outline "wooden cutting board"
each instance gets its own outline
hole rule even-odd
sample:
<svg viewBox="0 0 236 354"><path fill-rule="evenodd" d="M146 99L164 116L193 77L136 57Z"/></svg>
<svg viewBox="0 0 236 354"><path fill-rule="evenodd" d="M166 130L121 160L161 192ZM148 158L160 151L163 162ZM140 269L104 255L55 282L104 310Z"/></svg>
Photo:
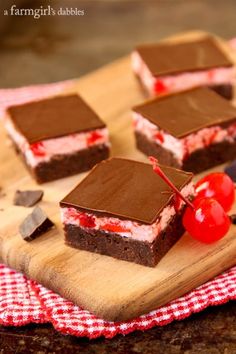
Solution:
<svg viewBox="0 0 236 354"><path fill-rule="evenodd" d="M86 174L83 174L42 185L45 192L44 200L39 204L56 224L57 228L29 243L23 241L18 232L18 226L30 211L30 209L11 205L15 189L33 189L38 188L13 150L7 139L1 123L0 128L0 185L6 195L0 197L0 260L9 266L24 273L28 276L77 304L103 318L111 320L126 320L145 313L160 306L200 285L231 266L235 265L236 247L236 226L232 226L227 236L217 243L210 245L204 245L194 240L186 233L154 269L83 251L73 249L64 245L62 227L60 221L58 203ZM112 148L112 155L132 158L147 162L147 158L135 149L134 138L132 133L130 108L144 99L143 95L131 71L129 58L125 57L90 74L78 80L71 91L80 93L107 123L111 134ZM199 36L199 33L190 33L179 38Z"/></svg>

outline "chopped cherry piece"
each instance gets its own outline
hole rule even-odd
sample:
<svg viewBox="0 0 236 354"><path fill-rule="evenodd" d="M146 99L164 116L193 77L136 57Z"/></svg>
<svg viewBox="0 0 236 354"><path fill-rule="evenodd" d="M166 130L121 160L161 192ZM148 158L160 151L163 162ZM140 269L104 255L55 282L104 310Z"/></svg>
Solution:
<svg viewBox="0 0 236 354"><path fill-rule="evenodd" d="M213 143L215 139L217 134L218 134L218 131L214 131L216 132L213 132L206 143L207 146Z"/></svg>
<svg viewBox="0 0 236 354"><path fill-rule="evenodd" d="M79 214L78 216L80 223L81 226L84 227L88 228L92 228L96 226L94 217L92 216L90 216L86 214Z"/></svg>
<svg viewBox="0 0 236 354"><path fill-rule="evenodd" d="M208 197L216 199L223 207L225 211L229 211L234 203L235 197L235 191L234 184L230 177L226 174L222 172L217 172L215 173L211 173L201 179L197 182L195 187L196 193L196 197Z"/></svg>
<svg viewBox="0 0 236 354"><path fill-rule="evenodd" d="M155 139L160 141L160 143L164 143L164 137L162 133L160 132L156 132L154 136Z"/></svg>
<svg viewBox="0 0 236 354"><path fill-rule="evenodd" d="M187 159L189 156L189 154L188 143L186 139L184 139L183 142L183 150L184 148L183 160Z"/></svg>
<svg viewBox="0 0 236 354"><path fill-rule="evenodd" d="M32 144L31 143L30 148L31 150L35 156L45 156L46 154L44 147L42 142L37 142Z"/></svg>
<svg viewBox="0 0 236 354"><path fill-rule="evenodd" d="M167 88L163 82L164 81L159 80L158 79L155 83L154 89L155 93L160 94L166 93L167 92Z"/></svg>
<svg viewBox="0 0 236 354"><path fill-rule="evenodd" d="M214 131L209 132L203 136L203 142L206 147L213 143L216 137L220 130L220 128L216 128L214 129L212 130Z"/></svg>
<svg viewBox="0 0 236 354"><path fill-rule="evenodd" d="M213 79L214 75L214 70L209 70L207 74L209 80Z"/></svg>
<svg viewBox="0 0 236 354"><path fill-rule="evenodd" d="M192 237L204 243L212 243L217 241L223 237L228 231L231 223L229 218L222 207L215 199L211 198L198 198L193 201L194 210L187 207L184 213L183 218L183 224L186 229Z"/></svg>
<svg viewBox="0 0 236 354"><path fill-rule="evenodd" d="M122 226L117 224L112 224L112 223L110 224L106 224L102 226L101 227L102 230L114 232L130 232L130 230Z"/></svg>
<svg viewBox="0 0 236 354"><path fill-rule="evenodd" d="M232 136L234 137L236 133L236 123L232 124L228 129L228 133Z"/></svg>
<svg viewBox="0 0 236 354"><path fill-rule="evenodd" d="M75 210L71 208L70 208L69 212L69 216L71 217L75 220L79 220L81 226L83 227L92 228L96 226L95 219L93 216L88 215L84 213L78 212Z"/></svg>
<svg viewBox="0 0 236 354"><path fill-rule="evenodd" d="M98 140L102 138L102 136L99 132L95 131L93 132L91 132L89 136L87 138L87 144L90 145L94 143Z"/></svg>

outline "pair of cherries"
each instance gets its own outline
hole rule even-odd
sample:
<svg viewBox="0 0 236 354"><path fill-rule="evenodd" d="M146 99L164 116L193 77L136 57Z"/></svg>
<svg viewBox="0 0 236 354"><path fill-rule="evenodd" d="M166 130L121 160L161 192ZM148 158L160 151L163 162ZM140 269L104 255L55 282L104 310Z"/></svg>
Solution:
<svg viewBox="0 0 236 354"><path fill-rule="evenodd" d="M219 172L210 174L199 180L195 186L196 196L192 202L183 196L163 172L158 164L158 162L154 157L150 157L149 159L153 166L153 170L162 178L187 205L183 217L183 224L185 228L192 237L204 243L212 243L222 238L229 230L231 223L230 217L226 214L231 208L234 202L235 196L235 191L233 183L229 176L224 173Z"/></svg>

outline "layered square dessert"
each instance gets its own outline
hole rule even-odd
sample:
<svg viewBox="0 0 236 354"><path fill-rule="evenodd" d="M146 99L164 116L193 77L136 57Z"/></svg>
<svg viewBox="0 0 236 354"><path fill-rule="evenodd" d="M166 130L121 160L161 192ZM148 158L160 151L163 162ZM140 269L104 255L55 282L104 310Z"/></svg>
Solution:
<svg viewBox="0 0 236 354"><path fill-rule="evenodd" d="M197 173L230 160L235 159L236 155L236 109L228 101L211 90L207 88L202 87L175 94L154 99L146 102L133 108L133 122L137 148L147 155L153 155L161 163L195 173Z"/></svg>
<svg viewBox="0 0 236 354"><path fill-rule="evenodd" d="M95 166L86 178L60 202L61 216L64 227L66 244L79 249L111 256L123 260L133 262L147 266L154 267L183 234L184 230L181 220L185 205L162 179L154 173L151 165L131 160L119 158L111 158ZM192 174L169 167L162 166L163 170L178 189L187 198L192 198L194 191L192 181Z"/></svg>
<svg viewBox="0 0 236 354"><path fill-rule="evenodd" d="M182 91L191 88L199 86L208 86L226 98L231 99L233 96L233 84L235 80L235 68L233 64L214 38L207 36L191 42L169 43L161 43L141 45L136 47L132 54L132 67L134 72L147 92L152 96Z"/></svg>
<svg viewBox="0 0 236 354"><path fill-rule="evenodd" d="M38 183L43 183L89 170L97 163L109 156L109 141L108 130L105 124L79 95L74 94L66 96L60 96L20 105L8 108L7 114L4 122L8 133L13 142L16 149L20 154L29 170Z"/></svg>

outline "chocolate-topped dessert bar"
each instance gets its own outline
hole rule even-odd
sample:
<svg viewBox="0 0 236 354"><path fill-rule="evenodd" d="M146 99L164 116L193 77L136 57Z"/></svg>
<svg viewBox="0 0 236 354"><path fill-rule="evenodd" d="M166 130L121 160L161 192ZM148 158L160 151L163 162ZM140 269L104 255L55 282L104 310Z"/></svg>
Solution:
<svg viewBox="0 0 236 354"><path fill-rule="evenodd" d="M202 87L175 94L154 99L133 108L133 121L137 147L147 155L153 155L162 163L196 173L235 158L236 154L236 109L228 101L211 90L207 88Z"/></svg>
<svg viewBox="0 0 236 354"><path fill-rule="evenodd" d="M104 161L94 167L86 178L60 202L62 220L64 227L66 244L77 248L110 256L123 260L137 263L147 266L154 267L180 237L184 232L181 220L184 208L184 203L175 198L173 192L160 177L154 173L151 165L135 161L118 158L113 158ZM193 194L192 174L168 167L163 166L163 170L170 179L186 198L191 198Z"/></svg>
<svg viewBox="0 0 236 354"><path fill-rule="evenodd" d="M208 86L226 98L231 99L233 95L233 88L232 84L235 79L235 69L233 64L221 48L214 38L209 36L191 42L171 43L162 43L142 45L138 46L132 54L132 66L133 70L139 79L142 85L151 96L182 91L193 87L202 86Z"/></svg>
<svg viewBox="0 0 236 354"><path fill-rule="evenodd" d="M23 158L26 165L38 183L42 183L85 171L86 171L102 160L108 157L109 153L109 144L108 131L105 124L80 96L75 95L60 96L43 100L10 107L5 120L6 129L16 148Z"/></svg>

